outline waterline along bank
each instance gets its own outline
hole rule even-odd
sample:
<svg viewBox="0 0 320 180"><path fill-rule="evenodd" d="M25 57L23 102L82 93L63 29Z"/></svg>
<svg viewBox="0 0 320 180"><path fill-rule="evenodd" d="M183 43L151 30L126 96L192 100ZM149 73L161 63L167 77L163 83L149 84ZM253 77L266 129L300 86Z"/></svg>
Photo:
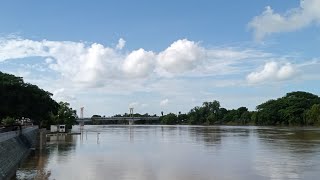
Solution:
<svg viewBox="0 0 320 180"><path fill-rule="evenodd" d="M30 127L15 131L8 132L0 133L0 180L7 180L12 178L15 174L16 170L20 164L30 153L33 149L40 148L40 140L46 140L41 137L42 132L36 127Z"/></svg>

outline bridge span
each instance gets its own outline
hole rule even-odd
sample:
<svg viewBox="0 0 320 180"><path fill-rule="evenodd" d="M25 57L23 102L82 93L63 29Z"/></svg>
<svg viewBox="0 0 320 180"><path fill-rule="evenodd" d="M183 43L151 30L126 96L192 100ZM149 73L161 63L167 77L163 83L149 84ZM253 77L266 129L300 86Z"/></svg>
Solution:
<svg viewBox="0 0 320 180"><path fill-rule="evenodd" d="M87 123L95 121L105 122L110 121L126 121L130 123L128 124L132 124L136 121L155 121L155 122L159 121L160 117L156 116L151 116L153 117L101 117L83 118L78 118L76 121L79 123Z"/></svg>

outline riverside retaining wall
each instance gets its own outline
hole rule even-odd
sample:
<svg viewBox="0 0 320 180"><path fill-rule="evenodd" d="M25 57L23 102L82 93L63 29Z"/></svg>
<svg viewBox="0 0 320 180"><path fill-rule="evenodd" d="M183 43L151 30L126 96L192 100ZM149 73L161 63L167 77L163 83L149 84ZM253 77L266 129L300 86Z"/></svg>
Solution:
<svg viewBox="0 0 320 180"><path fill-rule="evenodd" d="M21 131L17 131L2 133L0 133L0 180L7 180L9 179L15 174L16 170L23 159L24 159L29 155L30 151L31 148L35 148L37 144L38 138L38 133L39 131L37 127L28 127L30 128L26 128Z"/></svg>

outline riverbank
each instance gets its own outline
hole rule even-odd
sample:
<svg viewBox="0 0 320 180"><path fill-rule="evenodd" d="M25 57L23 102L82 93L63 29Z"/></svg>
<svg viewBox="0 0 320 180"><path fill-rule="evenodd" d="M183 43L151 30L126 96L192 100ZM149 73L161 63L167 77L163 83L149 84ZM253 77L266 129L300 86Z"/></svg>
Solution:
<svg viewBox="0 0 320 180"><path fill-rule="evenodd" d="M0 179L7 180L14 176L16 170L20 164L30 153L31 149L36 147L37 143L39 130L38 127L27 127L29 128L22 129L22 130L3 133L0 133Z"/></svg>

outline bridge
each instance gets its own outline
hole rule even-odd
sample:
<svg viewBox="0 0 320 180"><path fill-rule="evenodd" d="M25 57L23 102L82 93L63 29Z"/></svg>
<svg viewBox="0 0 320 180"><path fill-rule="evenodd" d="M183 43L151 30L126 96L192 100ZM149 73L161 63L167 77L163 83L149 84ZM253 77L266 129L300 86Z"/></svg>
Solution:
<svg viewBox="0 0 320 180"><path fill-rule="evenodd" d="M82 124L95 121L105 122L110 121L125 121L130 123L128 124L132 124L136 121L155 121L155 122L159 121L160 117L156 116L152 116L150 117L101 117L83 118L79 118L76 120L78 123L82 123Z"/></svg>
<svg viewBox="0 0 320 180"><path fill-rule="evenodd" d="M123 122L128 122L131 126L136 121L155 122L159 122L160 118L161 117L156 116L138 117L134 117L133 114L133 109L135 108L131 107L129 108L130 112L130 116L128 117L120 117L116 116L108 117L98 117L84 118L84 107L81 107L80 110L80 118L76 119L76 120L81 126L85 124L85 123L98 122L113 122L118 121L118 122L122 121Z"/></svg>

